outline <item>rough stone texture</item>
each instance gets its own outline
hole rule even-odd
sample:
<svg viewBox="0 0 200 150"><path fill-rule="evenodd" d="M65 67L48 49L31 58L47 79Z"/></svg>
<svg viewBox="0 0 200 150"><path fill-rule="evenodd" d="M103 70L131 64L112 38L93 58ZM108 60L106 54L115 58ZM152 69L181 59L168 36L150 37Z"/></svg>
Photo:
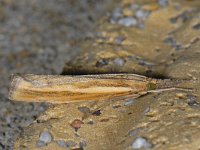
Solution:
<svg viewBox="0 0 200 150"><path fill-rule="evenodd" d="M80 142L85 141L84 149L92 150L113 149L133 149L132 145L135 140L141 137L150 144L152 149L178 149L182 150L193 149L199 149L200 138L200 124L199 120L200 116L200 92L199 51L200 44L199 39L200 31L198 27L200 16L199 10L200 6L199 0L172 0L164 3L164 2L153 0L140 0L136 1L128 0L123 0L115 11L100 20L94 38L81 42L82 51L77 55L66 63L63 74L78 74L124 72L140 74L155 77L165 77L179 79L188 79L192 81L181 85L181 86L197 89L193 92L188 92L174 91L151 94L138 98L131 105L123 104L131 100L109 100L102 102L89 102L51 106L45 113L38 118L36 122L24 130L24 134L15 142L15 149L37 149L36 144L40 133L45 128L53 135L54 140L42 149L64 149L56 141L72 142L71 148L82 148ZM138 24L128 27L118 23L118 19L120 19L127 16L137 18ZM76 119L83 121L78 131L71 127L71 122ZM139 10L149 13L144 17L140 14L135 16ZM90 111L80 111L80 107L86 108ZM141 19L136 16L142 16Z"/></svg>
<svg viewBox="0 0 200 150"><path fill-rule="evenodd" d="M46 1L36 0L1 0L0 3L0 76L1 83L0 81L0 150L12 149L13 142L19 135L22 131L23 128L31 124L36 119L38 115L46 109L47 104L16 103L7 99L8 87L10 76L13 73L24 73L47 74L60 74L66 61L73 55L75 55L79 50L78 44L80 39L87 39L93 36L91 32L96 21L105 12L104 10L110 8L111 0L105 0L97 2L92 0L83 0L79 1L69 0L50 0Z"/></svg>

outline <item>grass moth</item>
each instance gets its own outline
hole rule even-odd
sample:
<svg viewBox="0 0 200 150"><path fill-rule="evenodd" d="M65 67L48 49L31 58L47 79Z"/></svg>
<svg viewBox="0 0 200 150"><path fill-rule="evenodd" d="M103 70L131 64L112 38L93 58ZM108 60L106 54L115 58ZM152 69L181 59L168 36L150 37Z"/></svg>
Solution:
<svg viewBox="0 0 200 150"><path fill-rule="evenodd" d="M85 101L98 101L103 100L116 99L130 96L136 98L142 95L152 92L161 92L167 90L172 90L176 89L183 90L187 90L189 89L184 89L173 86L174 85L163 84L162 80L150 78L142 76L135 74L111 74L89 75L77 75L73 76L51 75L41 75L26 74L22 75L14 75L12 78L9 94L9 98L16 101L37 102L62 103L67 103Z"/></svg>

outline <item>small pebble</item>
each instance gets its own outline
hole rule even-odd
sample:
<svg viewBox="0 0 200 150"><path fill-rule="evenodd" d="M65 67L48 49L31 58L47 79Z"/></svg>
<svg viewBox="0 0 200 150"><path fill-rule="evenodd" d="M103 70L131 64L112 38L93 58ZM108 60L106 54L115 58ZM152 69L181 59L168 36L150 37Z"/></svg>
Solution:
<svg viewBox="0 0 200 150"><path fill-rule="evenodd" d="M108 118L104 118L99 121L101 122L108 122L110 120Z"/></svg>
<svg viewBox="0 0 200 150"><path fill-rule="evenodd" d="M168 0L158 0L158 4L162 7L166 7L168 4Z"/></svg>
<svg viewBox="0 0 200 150"><path fill-rule="evenodd" d="M182 48L182 44L177 42L173 37L170 36L168 37L164 40L165 43L169 45L173 48L178 51L179 50Z"/></svg>
<svg viewBox="0 0 200 150"><path fill-rule="evenodd" d="M182 99L186 96L182 93L177 93L176 96L177 97L180 99Z"/></svg>
<svg viewBox="0 0 200 150"><path fill-rule="evenodd" d="M48 142L49 144L52 140L52 136L51 135L48 131L45 131L41 132L39 139L39 141L41 141L47 144Z"/></svg>
<svg viewBox="0 0 200 150"><path fill-rule="evenodd" d="M102 59L98 61L97 60L96 67L102 67L106 65L108 65L108 60L106 59Z"/></svg>
<svg viewBox="0 0 200 150"><path fill-rule="evenodd" d="M72 147L76 146L76 143L74 141L70 140L68 141L66 141L66 147Z"/></svg>
<svg viewBox="0 0 200 150"><path fill-rule="evenodd" d="M130 131L129 131L128 135L131 136L136 136L138 132L138 131L141 129L138 128L134 129Z"/></svg>
<svg viewBox="0 0 200 150"><path fill-rule="evenodd" d="M175 17L170 19L171 22L174 23L175 23L179 20L181 20L184 24L189 18L190 20L191 16L192 10L187 10L183 12L182 13Z"/></svg>
<svg viewBox="0 0 200 150"><path fill-rule="evenodd" d="M101 110L98 110L94 112L91 114L95 116L100 116L101 114Z"/></svg>
<svg viewBox="0 0 200 150"><path fill-rule="evenodd" d="M149 106L144 110L144 114L148 113L149 111L150 113L150 106Z"/></svg>
<svg viewBox="0 0 200 150"><path fill-rule="evenodd" d="M135 101L131 99L129 100L125 102L124 101L124 106L132 105L134 102Z"/></svg>
<svg viewBox="0 0 200 150"><path fill-rule="evenodd" d="M83 113L87 113L85 114L90 113L90 109L88 107L82 106L84 107L77 107L79 108L77 109Z"/></svg>
<svg viewBox="0 0 200 150"><path fill-rule="evenodd" d="M125 17L127 18L123 18L119 19L118 24L128 27L132 26L136 26L137 24L137 20L135 18L131 17Z"/></svg>
<svg viewBox="0 0 200 150"><path fill-rule="evenodd" d="M143 66L149 66L150 67L156 65L150 62L146 61L145 61L141 59L139 61L138 59L138 64L139 64Z"/></svg>
<svg viewBox="0 0 200 150"><path fill-rule="evenodd" d="M118 18L122 17L122 9L121 8L117 8L113 11L112 15L114 18Z"/></svg>
<svg viewBox="0 0 200 150"><path fill-rule="evenodd" d="M95 121L91 120L87 122L87 124L92 125L95 123L93 122Z"/></svg>
<svg viewBox="0 0 200 150"><path fill-rule="evenodd" d="M168 44L173 47L176 45L176 40L171 36L169 36L165 38L164 43Z"/></svg>
<svg viewBox="0 0 200 150"><path fill-rule="evenodd" d="M83 142L82 140L79 144L81 148L86 147L87 146L87 142L83 140Z"/></svg>
<svg viewBox="0 0 200 150"><path fill-rule="evenodd" d="M81 120L77 119L75 119L70 125L77 131L80 127L81 129L81 125L84 124Z"/></svg>
<svg viewBox="0 0 200 150"><path fill-rule="evenodd" d="M182 49L182 45L179 43L177 43L174 48L177 52L179 50Z"/></svg>
<svg viewBox="0 0 200 150"><path fill-rule="evenodd" d="M136 15L137 18L144 20L148 17L149 13L149 12L142 10L138 10L135 15Z"/></svg>
<svg viewBox="0 0 200 150"><path fill-rule="evenodd" d="M121 8L118 8L116 9L112 12L110 22L114 24L115 24L120 17L122 17L122 12Z"/></svg>
<svg viewBox="0 0 200 150"><path fill-rule="evenodd" d="M115 64L119 66L123 66L125 62L123 59L119 58L115 58L114 61Z"/></svg>
<svg viewBox="0 0 200 150"><path fill-rule="evenodd" d="M188 97L187 101L188 105L194 107L198 107L199 106L199 102L196 101L196 97L192 95L187 95L187 99Z"/></svg>
<svg viewBox="0 0 200 150"><path fill-rule="evenodd" d="M38 140L40 141L37 141L36 146L38 147L42 147L46 146L46 143L42 141Z"/></svg>
<svg viewBox="0 0 200 150"><path fill-rule="evenodd" d="M171 23L175 24L177 22L178 18L176 17L174 17L170 19Z"/></svg>
<svg viewBox="0 0 200 150"><path fill-rule="evenodd" d="M142 66L146 65L145 64L145 61L143 60L138 60L138 64Z"/></svg>
<svg viewBox="0 0 200 150"><path fill-rule="evenodd" d="M67 143L63 140L60 140L56 141L57 144L62 147L67 147L66 144Z"/></svg>
<svg viewBox="0 0 200 150"><path fill-rule="evenodd" d="M119 45L122 44L122 43L125 39L125 37L123 36L118 36L116 37L114 42Z"/></svg>
<svg viewBox="0 0 200 150"><path fill-rule="evenodd" d="M135 149L140 149L144 148L145 149L151 148L154 146L152 144L148 142L146 138L141 137L137 137L132 144L132 148Z"/></svg>

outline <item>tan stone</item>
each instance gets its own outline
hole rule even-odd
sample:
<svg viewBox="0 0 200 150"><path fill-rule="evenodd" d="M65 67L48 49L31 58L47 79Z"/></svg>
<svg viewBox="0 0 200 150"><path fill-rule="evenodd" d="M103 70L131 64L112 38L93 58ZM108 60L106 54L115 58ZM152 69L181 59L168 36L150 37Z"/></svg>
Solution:
<svg viewBox="0 0 200 150"><path fill-rule="evenodd" d="M200 137L200 103L199 99L200 79L200 58L199 52L200 43L198 39L200 34L200 30L192 28L198 21L200 1L196 0L192 1L171 0L168 7L153 10L145 23L145 28L142 30L135 27L124 27L117 24L110 24L107 18L102 18L96 30L106 39L113 39L111 40L102 40L99 42L97 37L88 41L83 41L81 44L82 51L79 55L67 62L64 71L65 74L80 73L88 74L93 73L116 73L121 72L134 73L156 77L165 77L169 78L191 80L180 86L197 89L193 92L173 91L163 92L159 94L151 94L135 99L112 100L97 102L86 102L70 104L65 104L52 106L31 125L24 130L24 134L15 142L15 149L31 149L29 150L39 149L36 145L40 132L47 129L53 137L53 141L49 144L41 149L66 149L57 144L58 139L66 142L71 140L78 144L72 147L78 149L80 142L85 141L86 143L85 150L100 150L104 149L109 150L113 149L117 150L126 149L131 149L132 144L136 137L144 137L153 145L152 149L159 150L178 150L199 149ZM69 125L76 119L80 119L83 123L77 132ZM97 111L95 114L91 113L84 113L79 110L78 107L87 107L92 112ZM115 44L114 39L118 36L124 36L125 38L121 44ZM125 63L116 63L116 58L120 58ZM104 63L98 67L97 62ZM126 4L131 2L126 0ZM148 1L149 6L152 2ZM177 10L176 6L180 6Z"/></svg>

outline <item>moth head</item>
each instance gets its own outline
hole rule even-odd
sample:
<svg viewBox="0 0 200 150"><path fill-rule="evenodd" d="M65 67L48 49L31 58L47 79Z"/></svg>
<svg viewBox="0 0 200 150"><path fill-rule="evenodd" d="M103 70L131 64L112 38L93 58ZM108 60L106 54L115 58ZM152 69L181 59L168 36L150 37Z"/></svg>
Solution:
<svg viewBox="0 0 200 150"><path fill-rule="evenodd" d="M145 86L147 86L147 90L155 90L156 88L156 84L151 82L150 82Z"/></svg>

